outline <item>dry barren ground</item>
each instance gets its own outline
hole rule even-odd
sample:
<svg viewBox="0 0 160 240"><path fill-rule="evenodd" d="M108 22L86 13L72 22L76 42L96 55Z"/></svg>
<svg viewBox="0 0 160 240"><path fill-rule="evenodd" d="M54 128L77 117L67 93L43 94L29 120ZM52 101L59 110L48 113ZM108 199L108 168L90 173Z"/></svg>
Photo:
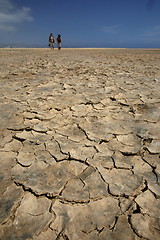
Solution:
<svg viewBox="0 0 160 240"><path fill-rule="evenodd" d="M0 198L0 240L138 240L160 240L160 235L160 138L160 50L106 49L64 49L60 51L47 49L0 49L0 56Z"/></svg>

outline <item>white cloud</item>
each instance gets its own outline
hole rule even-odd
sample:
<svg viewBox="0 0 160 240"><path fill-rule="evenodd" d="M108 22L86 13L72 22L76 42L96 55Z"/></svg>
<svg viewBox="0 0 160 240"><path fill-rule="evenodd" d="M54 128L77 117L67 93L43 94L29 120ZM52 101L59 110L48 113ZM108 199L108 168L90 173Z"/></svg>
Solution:
<svg viewBox="0 0 160 240"><path fill-rule="evenodd" d="M113 25L109 26L105 26L101 27L101 29L100 30L106 33L111 34L117 34L119 30L119 25Z"/></svg>
<svg viewBox="0 0 160 240"><path fill-rule="evenodd" d="M0 3L1 9L12 9L13 8L13 4L8 0L0 0Z"/></svg>
<svg viewBox="0 0 160 240"><path fill-rule="evenodd" d="M33 22L33 18L30 13L31 11L31 9L27 7L23 7L19 8L13 4L10 0L0 0L0 30L7 31L15 31L17 28L17 24L20 23L27 21L31 22L32 20Z"/></svg>
<svg viewBox="0 0 160 240"><path fill-rule="evenodd" d="M18 29L14 26L8 24L4 24L0 23L0 30L7 31L8 32L12 32L17 30Z"/></svg>

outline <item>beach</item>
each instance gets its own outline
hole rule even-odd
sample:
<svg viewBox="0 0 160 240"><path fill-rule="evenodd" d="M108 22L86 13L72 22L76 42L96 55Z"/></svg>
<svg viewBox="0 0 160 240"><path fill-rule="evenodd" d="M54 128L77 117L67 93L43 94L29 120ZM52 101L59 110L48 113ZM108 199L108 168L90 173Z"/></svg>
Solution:
<svg viewBox="0 0 160 240"><path fill-rule="evenodd" d="M1 165L0 172L0 239L5 240L114 240L159 240L160 230L160 49L63 49L59 50L44 49L7 49L0 49L0 161Z"/></svg>

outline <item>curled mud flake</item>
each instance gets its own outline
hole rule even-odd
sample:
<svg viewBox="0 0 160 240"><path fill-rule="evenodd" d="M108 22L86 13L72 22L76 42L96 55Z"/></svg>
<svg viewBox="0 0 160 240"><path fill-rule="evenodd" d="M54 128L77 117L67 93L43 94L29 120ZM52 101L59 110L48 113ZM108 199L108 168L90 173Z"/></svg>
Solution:
<svg viewBox="0 0 160 240"><path fill-rule="evenodd" d="M90 195L90 199L94 199L94 200L103 198L104 197L109 195L108 192L108 187L101 175L101 174L96 171L93 172L83 180L85 184L85 189L87 189L88 190Z"/></svg>
<svg viewBox="0 0 160 240"><path fill-rule="evenodd" d="M16 138L20 139L25 140L33 141L34 139L34 137L31 130L29 131L23 130L25 131L20 132L22 133L17 133L16 136Z"/></svg>
<svg viewBox="0 0 160 240"><path fill-rule="evenodd" d="M71 158L76 159L80 159L85 162L86 161L94 156L94 155L97 151L96 150L93 146L88 146L81 145L77 146L77 147L70 150L70 154Z"/></svg>
<svg viewBox="0 0 160 240"><path fill-rule="evenodd" d="M160 153L160 140L153 140L148 147L147 147L150 153Z"/></svg>
<svg viewBox="0 0 160 240"><path fill-rule="evenodd" d="M40 123L33 127L33 130L37 132L44 133L46 133L48 131L49 127L48 128L48 123L42 122L40 122Z"/></svg>
<svg viewBox="0 0 160 240"><path fill-rule="evenodd" d="M74 141L79 142L86 139L86 137L83 130L79 127L78 128L77 124L72 124L74 125L68 125L61 128L56 132L60 132L58 133L62 134L66 136L71 140Z"/></svg>
<svg viewBox="0 0 160 240"><path fill-rule="evenodd" d="M26 193L22 201L15 214L15 217L10 227L8 226L5 227L5 231L3 236L7 237L8 233L8 229L10 229L9 233L11 237L12 235L16 239L24 238L25 235L29 237L29 236L32 237L39 234L45 230L48 227L52 220L52 215L49 211L50 205L50 200L49 200L45 198L36 198L35 196L28 192L29 193Z"/></svg>
<svg viewBox="0 0 160 240"><path fill-rule="evenodd" d="M129 222L132 229L135 234L136 235L141 238L143 238L149 240L157 240L159 239L159 235L160 223L159 218L157 219L150 217L147 214L143 215L139 213L140 214L134 214L129 217Z"/></svg>
<svg viewBox="0 0 160 240"><path fill-rule="evenodd" d="M26 192L24 199L22 201L20 206L18 210L21 214L28 214L33 216L37 216L44 215L47 211L49 214L50 204L51 206L51 201L44 197L38 198L36 197L32 194L28 192Z"/></svg>
<svg viewBox="0 0 160 240"><path fill-rule="evenodd" d="M144 192L143 192L135 198L136 203L140 206L142 213L147 214L152 217L158 218L160 215L159 204L160 206L160 199L156 199L154 195L148 190ZM154 209L153 207L154 205Z"/></svg>
<svg viewBox="0 0 160 240"><path fill-rule="evenodd" d="M1 197L0 204L0 213L1 217L0 222L2 224L6 223L10 218L13 218L14 220L14 215L17 209L20 204L21 200L23 196L23 191L14 184L11 184L6 190Z"/></svg>
<svg viewBox="0 0 160 240"><path fill-rule="evenodd" d="M60 195L61 195L61 199L63 200L63 199L72 203L82 203L89 202L89 198L90 198L88 189L85 187L84 186L83 182L79 179L73 179L75 180L70 180L65 186L65 187Z"/></svg>
<svg viewBox="0 0 160 240"><path fill-rule="evenodd" d="M12 140L12 141L5 144L2 150L8 152L13 151L14 152L18 152L21 147L22 147L22 143L19 141L15 139Z"/></svg>
<svg viewBox="0 0 160 240"><path fill-rule="evenodd" d="M103 170L103 173L101 170L101 173L106 182L109 184L109 190L111 194L118 196L118 195L120 196L124 194L125 195L133 195L136 190L136 189L140 187L142 183L142 178L133 174L132 171L125 169L116 169L114 168L109 171L110 170Z"/></svg>
<svg viewBox="0 0 160 240"><path fill-rule="evenodd" d="M152 193L156 195L157 198L160 198L160 187L159 183L149 182L148 184L148 188Z"/></svg>
<svg viewBox="0 0 160 240"><path fill-rule="evenodd" d="M35 157L33 153L29 153L21 151L20 151L16 159L17 159L18 163L23 166L26 167L32 166L30 165L35 161Z"/></svg>
<svg viewBox="0 0 160 240"><path fill-rule="evenodd" d="M5 131L0 131L0 149L3 148L5 144L11 142L12 138L12 134L11 131L7 130L3 130Z"/></svg>
<svg viewBox="0 0 160 240"><path fill-rule="evenodd" d="M45 144L46 146L46 150L58 161L62 160L67 158L68 156L67 154L63 154L60 147L59 142L55 140L49 140L51 141L47 141Z"/></svg>
<svg viewBox="0 0 160 240"><path fill-rule="evenodd" d="M112 225L115 221L116 216L119 212L118 201L109 197L93 202L89 202L88 204L78 205L67 205L56 201L52 208L52 209L55 213L56 217L57 216L51 227L53 229L59 232L63 230L66 232L69 239L74 239L74 236L78 238L78 237L82 237L86 236L83 234L88 234L95 229L103 229L104 226L108 227ZM112 211L112 215L111 217L111 213Z"/></svg>
<svg viewBox="0 0 160 240"><path fill-rule="evenodd" d="M42 162L35 162L35 163L30 166L30 167L26 168L19 166L15 166L12 171L13 178L17 184L19 184L25 186L25 189L31 189L32 192L35 192L36 195L43 195L55 197L59 195L65 184L68 180L74 177L74 176L70 171L69 167L69 163L64 163L62 167L62 163L58 163L54 164L51 166L49 166ZM40 180L43 179L43 182Z"/></svg>

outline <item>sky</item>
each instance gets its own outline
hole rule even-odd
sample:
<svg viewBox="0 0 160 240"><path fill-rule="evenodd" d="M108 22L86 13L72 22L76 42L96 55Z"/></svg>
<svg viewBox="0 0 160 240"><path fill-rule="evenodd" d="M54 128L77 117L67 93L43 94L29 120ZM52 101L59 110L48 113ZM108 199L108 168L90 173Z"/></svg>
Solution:
<svg viewBox="0 0 160 240"><path fill-rule="evenodd" d="M131 48L160 48L160 0L0 0L0 47L12 46L13 47L48 47L48 37L51 32L56 39L58 34L61 34L62 38L62 47L78 47Z"/></svg>

